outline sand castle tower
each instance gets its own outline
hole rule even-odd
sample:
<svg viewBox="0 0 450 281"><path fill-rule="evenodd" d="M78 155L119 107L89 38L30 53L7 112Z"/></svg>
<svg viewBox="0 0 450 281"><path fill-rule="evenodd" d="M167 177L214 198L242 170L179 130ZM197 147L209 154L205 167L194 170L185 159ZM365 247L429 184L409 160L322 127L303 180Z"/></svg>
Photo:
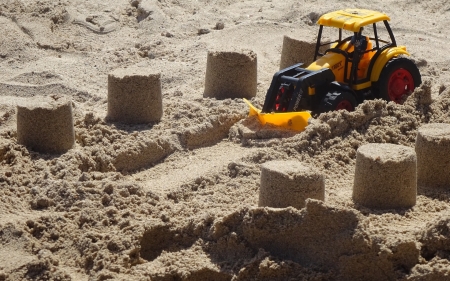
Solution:
<svg viewBox="0 0 450 281"><path fill-rule="evenodd" d="M450 189L450 124L436 123L432 123L419 127L416 139L417 167L417 174L418 185L431 188L435 187L439 188L444 187Z"/></svg>
<svg viewBox="0 0 450 281"><path fill-rule="evenodd" d="M370 208L386 209L403 208L408 208L414 206L416 202L417 188L417 180L416 167L417 161L416 154L413 148L392 144L383 144L374 143L361 146L357 151L354 183L353 190L353 200L357 203Z"/></svg>
<svg viewBox="0 0 450 281"><path fill-rule="evenodd" d="M73 147L75 140L72 112L72 103L70 99L66 97L60 96L58 97L40 97L29 100L22 104L17 106L17 137L18 143L22 144L37 152L48 153L63 153Z"/></svg>
<svg viewBox="0 0 450 281"><path fill-rule="evenodd" d="M148 69L140 68L124 68L115 70L108 75L108 109L107 118L112 121L127 123L132 124L146 123L158 121L162 118L163 113L162 102L160 73L149 73Z"/></svg>
<svg viewBox="0 0 450 281"><path fill-rule="evenodd" d="M245 50L239 51L209 51L207 57L207 63L205 81L204 97L217 98L215 99L238 98L245 98L249 99L255 97L257 89L257 55L253 51Z"/></svg>
<svg viewBox="0 0 450 281"><path fill-rule="evenodd" d="M324 176L316 170L297 161L270 161L265 163L261 167L261 181L259 199L259 206L262 207L266 206L271 207L282 208L290 206L300 209L305 206L305 199L310 198L320 200L324 200L325 196L325 185Z"/></svg>
<svg viewBox="0 0 450 281"><path fill-rule="evenodd" d="M303 67L307 67L311 63L313 62L315 50L316 42L311 42L299 40L290 37L285 35L283 40L283 44L280 63L280 69L283 69L292 65L299 63L304 63Z"/></svg>

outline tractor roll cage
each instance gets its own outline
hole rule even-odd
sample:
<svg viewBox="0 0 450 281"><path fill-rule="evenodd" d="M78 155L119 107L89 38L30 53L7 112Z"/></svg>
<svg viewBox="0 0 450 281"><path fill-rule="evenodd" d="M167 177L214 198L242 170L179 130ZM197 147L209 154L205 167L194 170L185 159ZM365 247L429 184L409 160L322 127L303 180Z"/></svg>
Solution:
<svg viewBox="0 0 450 281"><path fill-rule="evenodd" d="M321 42L322 34L323 29L324 25L320 25L317 40L316 46L315 50L314 61L319 57L324 55L328 51L332 51L340 53L344 55L346 61L344 68L344 73L347 73L348 67L348 62L353 62L353 59L350 59L348 55L342 50L335 48L337 47L350 39L352 36L342 39L342 28L339 28L339 39L332 42L328 42L324 43ZM395 47L397 46L395 38L387 20L383 20L384 25L389 35L391 42L378 38L377 27L375 21L372 25L373 27L374 37L368 38L375 41L375 45L372 49L364 51L356 57L368 52L376 51L369 65L368 73L371 73L374 64L377 58L386 48ZM367 82L370 80L370 75L362 79L358 80L357 79L356 75L354 75L354 71L351 70L349 79L346 74L344 77L344 81L350 85L355 84ZM320 47L328 45L333 43L337 43L336 47L331 49L326 50L324 54L320 52ZM361 32L354 32L355 37L361 36ZM380 47L380 42L386 44ZM352 68L357 67L352 64ZM356 65L359 61L357 58Z"/></svg>

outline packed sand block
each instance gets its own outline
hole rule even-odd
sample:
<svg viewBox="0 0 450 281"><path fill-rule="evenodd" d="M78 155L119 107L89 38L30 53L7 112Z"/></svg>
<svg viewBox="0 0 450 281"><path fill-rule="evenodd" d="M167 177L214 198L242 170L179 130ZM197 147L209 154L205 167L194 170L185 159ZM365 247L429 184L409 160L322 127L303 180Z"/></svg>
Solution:
<svg viewBox="0 0 450 281"><path fill-rule="evenodd" d="M238 98L245 98L249 99L256 96L257 88L257 55L253 51L247 50L243 50L239 51L209 51L207 57L207 62L205 82L204 97L217 98L215 99Z"/></svg>
<svg viewBox="0 0 450 281"><path fill-rule="evenodd" d="M314 41L303 41L295 39L285 35L283 40L283 44L280 63L280 69L283 69L292 65L299 63L304 63L303 67L307 67L311 63L313 62L315 50L316 42Z"/></svg>
<svg viewBox="0 0 450 281"><path fill-rule="evenodd" d="M264 163L261 167L261 181L259 199L259 207L271 207L282 208L291 206L301 210L305 205L305 199L310 198L320 200L324 200L325 194L325 185L324 176L315 169L307 166L301 162L293 161L279 161L275 160Z"/></svg>
<svg viewBox="0 0 450 281"><path fill-rule="evenodd" d="M63 153L73 147L75 141L74 128L72 113L72 103L70 99L66 97L41 97L31 99L21 104L17 105L17 142L26 146L37 152L48 153Z"/></svg>
<svg viewBox="0 0 450 281"><path fill-rule="evenodd" d="M386 209L407 208L414 206L416 202L417 188L417 184L416 165L417 161L416 154L413 148L399 145L383 143L371 143L359 147L357 151L355 173L353 192L353 200L357 203L370 208Z"/></svg>
<svg viewBox="0 0 450 281"><path fill-rule="evenodd" d="M418 129L415 147L417 155L417 177L418 185L428 187L445 187L450 188L450 124L438 123L432 123L424 125Z"/></svg>
<svg viewBox="0 0 450 281"><path fill-rule="evenodd" d="M146 123L158 121L162 118L163 112L162 106L161 83L161 77L160 73L152 73L143 68L123 68L115 70L108 75L108 111L107 115L109 120L132 124Z"/></svg>

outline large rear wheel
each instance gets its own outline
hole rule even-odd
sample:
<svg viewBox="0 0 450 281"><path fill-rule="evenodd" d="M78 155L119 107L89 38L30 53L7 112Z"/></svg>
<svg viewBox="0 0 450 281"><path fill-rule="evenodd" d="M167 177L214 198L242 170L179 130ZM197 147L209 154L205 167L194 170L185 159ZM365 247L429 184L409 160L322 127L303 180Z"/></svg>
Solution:
<svg viewBox="0 0 450 281"><path fill-rule="evenodd" d="M345 91L341 92L333 91L335 92L329 92L323 99L319 107L319 113L324 113L324 112L340 110L354 111L354 110L356 106L356 100L354 96L349 92Z"/></svg>
<svg viewBox="0 0 450 281"><path fill-rule="evenodd" d="M379 79L378 88L378 93L379 97L385 100L400 103L404 101L405 97L413 92L415 88L421 84L421 75L416 65L410 60L403 57L391 59L385 66L382 71Z"/></svg>

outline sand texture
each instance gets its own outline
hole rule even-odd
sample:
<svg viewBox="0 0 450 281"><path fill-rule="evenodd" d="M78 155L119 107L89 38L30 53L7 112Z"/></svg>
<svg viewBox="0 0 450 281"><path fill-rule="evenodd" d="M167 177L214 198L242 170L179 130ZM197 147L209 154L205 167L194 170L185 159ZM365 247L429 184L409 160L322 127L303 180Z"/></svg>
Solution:
<svg viewBox="0 0 450 281"><path fill-rule="evenodd" d="M450 124L440 123L430 123L419 128L415 147L418 159L418 184L432 188L448 188L450 185Z"/></svg>
<svg viewBox="0 0 450 281"><path fill-rule="evenodd" d="M209 51L207 57L207 61L205 79L205 84L204 97L216 98L216 99L239 98L245 98L250 99L256 96L257 88L257 54L250 50L241 50L237 51Z"/></svg>
<svg viewBox="0 0 450 281"><path fill-rule="evenodd" d="M73 147L75 139L72 110L72 103L69 97L55 97L32 98L17 105L17 142L27 147L32 150L43 153L62 153Z"/></svg>
<svg viewBox="0 0 450 281"><path fill-rule="evenodd" d="M409 208L414 206L416 202L417 188L417 158L414 149L406 146L384 143L369 143L358 148L357 153L355 167L355 175L352 198L354 202L370 208L389 209L394 209Z"/></svg>
<svg viewBox="0 0 450 281"><path fill-rule="evenodd" d="M111 121L133 124L150 123L160 121L163 114L161 86L161 77L160 73L153 74L148 72L148 69L141 69L126 68L113 70L108 76L108 108L107 119Z"/></svg>
<svg viewBox="0 0 450 281"><path fill-rule="evenodd" d="M309 198L320 200L324 200L325 192L325 180L323 175L314 168L297 161L270 161L261 165L261 175L259 201L258 205L261 207L273 207L278 208L293 207L299 209L305 208L305 200Z"/></svg>
<svg viewBox="0 0 450 281"><path fill-rule="evenodd" d="M370 143L400 145L416 151L419 166L421 153L415 148L419 129L428 124L450 124L450 47L448 43L450 3L443 1L383 1L205 0L194 1L184 0L69 0L52 1L1 0L0 5L0 265L0 280L78 280L83 281L106 280L381 280L423 281L450 280L450 185L434 188L419 182L414 207L381 209L355 203L352 199L358 148ZM284 36L311 43L319 30L315 24L321 14L349 6L387 12L399 45L405 45L421 71L423 83L402 105L376 100L363 102L352 112L330 112L315 117L302 133L260 125L256 119L247 117L249 108L242 100L230 95L246 95L260 109L274 74L279 70ZM38 101L31 107L64 94L70 99L74 137L72 145L63 152L38 151L20 143L18 107ZM305 199L303 208L258 207L262 166L273 161L302 163L324 177L324 200ZM108 77L113 72L118 82L138 77L156 82L146 86L138 80L129 91L116 84L120 93L160 93L161 104L149 106L152 119L141 123L112 121L108 116ZM207 79L208 52L248 50L246 61L257 69L235 66L236 74L228 71L236 60L215 67L214 77ZM143 102L137 97L115 104L115 109L138 114ZM207 87L225 88L223 77L237 74L230 91L203 96ZM429 165L432 175L449 175L445 165ZM114 71L139 69L138 76L127 76ZM434 160L448 161L449 157L437 153ZM426 139L434 135L425 130ZM64 119L54 124L68 124Z"/></svg>
<svg viewBox="0 0 450 281"><path fill-rule="evenodd" d="M283 40L281 56L280 61L280 69L283 69L292 65L299 63L304 63L304 67L308 65L313 62L316 42L312 40L309 42L299 39L292 38L288 36L284 36Z"/></svg>

